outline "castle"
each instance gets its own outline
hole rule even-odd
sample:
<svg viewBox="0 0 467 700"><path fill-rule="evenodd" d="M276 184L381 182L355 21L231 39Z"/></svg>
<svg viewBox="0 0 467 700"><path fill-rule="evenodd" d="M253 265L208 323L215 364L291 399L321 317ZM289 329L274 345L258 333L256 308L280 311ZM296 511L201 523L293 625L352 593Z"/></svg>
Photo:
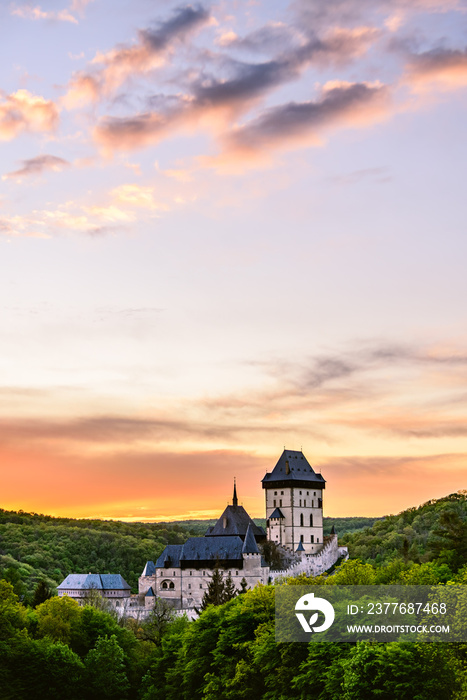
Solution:
<svg viewBox="0 0 467 700"><path fill-rule="evenodd" d="M255 524L243 507L239 505L235 484L232 500L213 527L209 528L203 537L190 538L182 545L167 545L155 563L148 560L139 581L139 595L146 609L152 607L156 597L169 601L178 610L189 610L200 606L216 564L230 574L237 590L245 578L249 589L258 583L266 584L280 577L297 575L301 573L315 576L327 570L342 556L348 556L346 548L338 547L337 536L333 533L325 539L323 535L323 491L326 483L321 474L316 474L302 452L285 449L274 468L263 477L262 486L265 492L267 533ZM276 544L283 552L291 556L291 563L281 571L272 571L261 554L261 545L268 540Z"/></svg>

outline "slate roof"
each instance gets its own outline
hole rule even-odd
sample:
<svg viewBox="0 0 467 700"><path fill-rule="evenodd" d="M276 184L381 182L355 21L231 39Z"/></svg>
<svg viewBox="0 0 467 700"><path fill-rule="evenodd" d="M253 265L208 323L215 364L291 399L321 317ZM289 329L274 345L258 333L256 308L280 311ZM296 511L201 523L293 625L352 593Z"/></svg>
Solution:
<svg viewBox="0 0 467 700"><path fill-rule="evenodd" d="M243 544L242 551L243 554L259 553L259 551L253 531L251 525L249 525L247 531Z"/></svg>
<svg viewBox="0 0 467 700"><path fill-rule="evenodd" d="M69 574L56 589L61 590L84 590L88 589L105 590L132 590L120 574Z"/></svg>
<svg viewBox="0 0 467 700"><path fill-rule="evenodd" d="M141 575L144 576L153 576L155 573L155 566L153 561L147 561L147 562Z"/></svg>
<svg viewBox="0 0 467 700"><path fill-rule="evenodd" d="M155 566L157 568L163 568L166 566L180 567L180 561L186 564L206 561L215 563L217 559L222 560L242 560L242 552L243 542L240 537L236 536L215 537L217 538L204 537L190 538L182 545L168 545L157 560Z"/></svg>
<svg viewBox="0 0 467 700"><path fill-rule="evenodd" d="M298 552L301 551L305 551L304 547L302 542L300 541L296 550L294 551Z"/></svg>
<svg viewBox="0 0 467 700"><path fill-rule="evenodd" d="M321 474L316 474L301 451L290 450L286 449L283 452L272 472L266 474L262 481L263 488L268 488L269 484L274 485L274 482L290 482L290 486L295 482L307 482L307 486L323 489L325 488L325 481Z"/></svg>
<svg viewBox="0 0 467 700"><path fill-rule="evenodd" d="M149 587L148 591L146 592L145 597L154 597L155 595L152 587Z"/></svg>
<svg viewBox="0 0 467 700"><path fill-rule="evenodd" d="M281 519L285 518L285 517L280 509L281 508L276 507L272 514L268 517L271 519Z"/></svg>
<svg viewBox="0 0 467 700"><path fill-rule="evenodd" d="M219 537L236 535L244 539L247 533L248 527L252 528L255 538L262 540L266 538L266 534L263 528L256 525L242 506L236 505L228 505L215 525L206 532L205 537ZM226 526L224 528L224 517Z"/></svg>
<svg viewBox="0 0 467 700"><path fill-rule="evenodd" d="M180 556L182 553L183 545L167 545L157 560L155 564L155 569L163 567L167 564L171 566L178 567L180 566Z"/></svg>

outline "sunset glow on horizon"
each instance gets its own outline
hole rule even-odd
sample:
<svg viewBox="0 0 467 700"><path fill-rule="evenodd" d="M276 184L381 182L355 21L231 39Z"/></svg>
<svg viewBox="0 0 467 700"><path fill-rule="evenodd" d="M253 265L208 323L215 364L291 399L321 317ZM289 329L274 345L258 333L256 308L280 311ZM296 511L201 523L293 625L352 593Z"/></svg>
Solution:
<svg viewBox="0 0 467 700"><path fill-rule="evenodd" d="M218 517L231 497L236 476L240 501L252 517L264 517L263 475L274 467L284 448L300 449L326 480L324 516L382 516L467 488L467 226L465 198L467 175L467 6L460 0L256 0L189 3L136 0L20 0L0 6L3 58L0 73L0 315L0 507L69 517L156 521Z"/></svg>

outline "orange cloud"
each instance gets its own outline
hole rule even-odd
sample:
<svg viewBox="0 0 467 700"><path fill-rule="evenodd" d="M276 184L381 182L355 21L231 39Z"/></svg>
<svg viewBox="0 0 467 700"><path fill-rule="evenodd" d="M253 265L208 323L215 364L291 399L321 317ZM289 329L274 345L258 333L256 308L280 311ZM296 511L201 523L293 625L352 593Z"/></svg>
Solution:
<svg viewBox="0 0 467 700"><path fill-rule="evenodd" d="M25 89L21 89L16 92L6 96L0 96L0 140L10 141L24 131L41 132L49 132L55 130L58 124L59 116L57 107L53 102L42 97L33 95Z"/></svg>
<svg viewBox="0 0 467 700"><path fill-rule="evenodd" d="M406 80L415 91L424 92L432 89L453 90L467 86L467 50L437 49L411 57L406 74Z"/></svg>
<svg viewBox="0 0 467 700"><path fill-rule="evenodd" d="M62 97L61 101L65 108L71 110L82 106L91 102L95 102L99 99L100 93L100 85L98 80L91 75L79 72L74 75L69 84L67 93Z"/></svg>

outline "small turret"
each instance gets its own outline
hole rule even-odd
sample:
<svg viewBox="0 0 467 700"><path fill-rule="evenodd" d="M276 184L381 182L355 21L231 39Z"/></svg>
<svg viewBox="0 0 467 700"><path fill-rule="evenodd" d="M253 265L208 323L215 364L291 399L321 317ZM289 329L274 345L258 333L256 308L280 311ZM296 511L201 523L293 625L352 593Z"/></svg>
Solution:
<svg viewBox="0 0 467 700"><path fill-rule="evenodd" d="M259 554L259 551L251 525L248 525L247 531L243 545L242 550L242 554Z"/></svg>
<svg viewBox="0 0 467 700"><path fill-rule="evenodd" d="M238 501L236 489L236 481L234 476L234 486L232 504L234 506L238 506Z"/></svg>

